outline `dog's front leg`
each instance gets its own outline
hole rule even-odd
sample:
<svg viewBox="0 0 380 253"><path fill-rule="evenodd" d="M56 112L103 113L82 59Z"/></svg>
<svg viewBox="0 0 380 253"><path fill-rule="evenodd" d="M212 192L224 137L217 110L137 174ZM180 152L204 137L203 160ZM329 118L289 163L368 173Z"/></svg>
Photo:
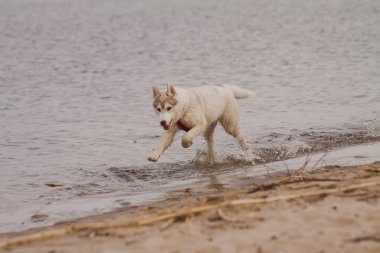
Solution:
<svg viewBox="0 0 380 253"><path fill-rule="evenodd" d="M192 144L192 140L197 136L205 132L206 128L206 126L202 124L203 125L198 125L194 127L182 137L182 146L185 148L187 148L191 146Z"/></svg>
<svg viewBox="0 0 380 253"><path fill-rule="evenodd" d="M156 162L164 151L170 146L173 141L175 133L176 132L172 131L168 130L170 131L165 131L160 144L158 147L150 157L148 157L148 160L154 162Z"/></svg>

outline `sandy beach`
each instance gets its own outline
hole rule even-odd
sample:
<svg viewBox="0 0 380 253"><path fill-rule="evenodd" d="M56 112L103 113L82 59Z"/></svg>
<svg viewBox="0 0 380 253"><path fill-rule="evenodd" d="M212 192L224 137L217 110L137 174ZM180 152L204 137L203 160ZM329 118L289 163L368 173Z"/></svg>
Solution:
<svg viewBox="0 0 380 253"><path fill-rule="evenodd" d="M347 252L380 252L380 162L355 166L326 166L310 172L301 169L290 173L275 174L260 183L256 182L236 190L221 191L217 194L197 193L196 189L187 189L181 192L172 192L167 200L149 205L127 208L110 213L86 218L17 234L5 234L0 237L0 249L5 252L172 252Z"/></svg>

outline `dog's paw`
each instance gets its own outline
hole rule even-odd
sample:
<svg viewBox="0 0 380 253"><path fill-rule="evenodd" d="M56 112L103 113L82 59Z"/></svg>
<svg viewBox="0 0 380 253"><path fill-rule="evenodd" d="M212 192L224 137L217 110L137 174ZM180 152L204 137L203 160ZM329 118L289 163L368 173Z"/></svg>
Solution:
<svg viewBox="0 0 380 253"><path fill-rule="evenodd" d="M152 162L157 162L159 157L154 156L150 156L149 158L148 156L148 160Z"/></svg>
<svg viewBox="0 0 380 253"><path fill-rule="evenodd" d="M192 145L192 141L191 140L183 139L182 140L182 146L183 148L187 148L191 146Z"/></svg>
<svg viewBox="0 0 380 253"><path fill-rule="evenodd" d="M244 144L246 145L242 146L242 150L245 151L249 150L250 146L248 144Z"/></svg>
<svg viewBox="0 0 380 253"><path fill-rule="evenodd" d="M207 157L208 163L212 164L216 162L216 159L215 154L211 153L213 154L208 154Z"/></svg>

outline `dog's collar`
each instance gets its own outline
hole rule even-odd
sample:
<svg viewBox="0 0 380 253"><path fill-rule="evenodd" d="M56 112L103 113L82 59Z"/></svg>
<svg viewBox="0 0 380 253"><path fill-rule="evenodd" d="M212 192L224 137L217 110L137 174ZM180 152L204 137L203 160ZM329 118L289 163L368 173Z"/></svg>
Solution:
<svg viewBox="0 0 380 253"><path fill-rule="evenodd" d="M179 128L180 129L185 131L188 132L191 128L189 127L180 120L179 119L176 123Z"/></svg>

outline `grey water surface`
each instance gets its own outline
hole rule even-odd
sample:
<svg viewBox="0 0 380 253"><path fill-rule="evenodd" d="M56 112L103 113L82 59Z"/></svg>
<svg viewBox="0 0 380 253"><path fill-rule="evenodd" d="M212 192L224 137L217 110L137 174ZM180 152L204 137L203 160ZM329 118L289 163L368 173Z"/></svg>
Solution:
<svg viewBox="0 0 380 253"><path fill-rule="evenodd" d="M219 174L236 172L254 164L291 158L304 153L380 140L380 1L374 0L286 0L236 0L181 1L159 0L1 0L0 5L0 232L12 232L91 214L109 211L123 206L144 203L163 198L169 189L190 187L197 181L207 178L210 173ZM182 149L179 135L157 164L148 163L147 158L157 145L163 132L153 111L151 85L156 82L163 89L167 81L182 87L219 84L237 85L255 92L257 97L240 101L242 129L252 150L247 153L240 151L233 139L218 126L215 139L220 162L218 166L208 166L201 159L205 146L203 139L199 137L189 149Z"/></svg>

